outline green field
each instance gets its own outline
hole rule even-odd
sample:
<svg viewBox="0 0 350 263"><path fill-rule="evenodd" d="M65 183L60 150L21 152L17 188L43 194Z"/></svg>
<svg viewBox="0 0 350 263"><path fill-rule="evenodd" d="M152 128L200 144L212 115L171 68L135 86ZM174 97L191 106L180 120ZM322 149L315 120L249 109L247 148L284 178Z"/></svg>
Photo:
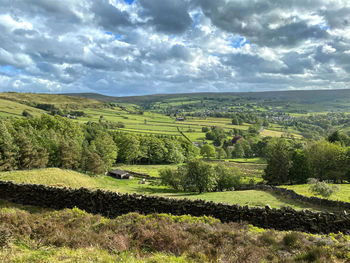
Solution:
<svg viewBox="0 0 350 263"><path fill-rule="evenodd" d="M8 100L0 98L0 116L5 117L22 117L22 114L25 109L28 113L29 113L34 116L39 116L44 113L45 113L45 111L32 107L13 101Z"/></svg>
<svg viewBox="0 0 350 263"><path fill-rule="evenodd" d="M346 202L350 202L350 184L337 184L338 187L339 185L340 190L329 197L330 200L342 201ZM293 190L297 193L302 195L309 196L316 196L315 194L309 191L309 185L305 184L301 185L294 185L290 186L290 185L285 186L281 186L281 187ZM322 198L321 196L317 196L317 197L321 197Z"/></svg>
<svg viewBox="0 0 350 263"><path fill-rule="evenodd" d="M48 168L36 170L5 172L0 173L0 180L9 180L21 183L43 184L61 187L71 187L75 188L84 187L94 189L101 189L120 192L121 193L136 193L150 195L157 195L175 198L202 199L202 200L232 204L236 204L252 206L263 207L267 204L274 208L279 208L285 206L289 206L296 209L313 208L313 207L296 202L268 192L251 190L247 191L233 191L206 193L202 194L181 192L170 189L166 187L157 185L156 181L149 181L143 185L138 183L141 179L122 180L118 180L107 176L91 177L87 175L69 170L64 170L56 168Z"/></svg>

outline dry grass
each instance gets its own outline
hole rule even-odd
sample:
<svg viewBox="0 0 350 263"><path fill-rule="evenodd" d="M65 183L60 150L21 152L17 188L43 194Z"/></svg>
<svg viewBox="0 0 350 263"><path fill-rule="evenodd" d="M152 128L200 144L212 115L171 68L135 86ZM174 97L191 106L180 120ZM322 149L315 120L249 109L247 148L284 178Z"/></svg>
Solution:
<svg viewBox="0 0 350 263"><path fill-rule="evenodd" d="M68 258L72 251L80 251L87 250L86 255L91 255L91 251L104 251L106 259L111 255L119 255L132 252L135 257L146 259L156 254L172 256L172 260L163 257L164 262L291 262L298 260L305 262L314 262L309 259L320 262L343 262L350 259L349 244L350 236L336 235L322 236L264 230L243 224L232 223L224 224L215 219L208 217L174 216L163 214L158 214L143 216L136 213L129 214L113 219L107 219L97 215L92 215L76 208L59 211L47 211L40 213L32 213L16 208L2 208L0 212L0 245L3 249L0 253L0 259L20 245L29 248L26 253L19 253L18 258L22 257L27 253L31 253L48 248L54 249L58 254L61 249L66 249ZM84 256L82 259L74 262L84 262ZM111 260L106 260L102 262L114 262ZM155 260L150 262L163 262Z"/></svg>

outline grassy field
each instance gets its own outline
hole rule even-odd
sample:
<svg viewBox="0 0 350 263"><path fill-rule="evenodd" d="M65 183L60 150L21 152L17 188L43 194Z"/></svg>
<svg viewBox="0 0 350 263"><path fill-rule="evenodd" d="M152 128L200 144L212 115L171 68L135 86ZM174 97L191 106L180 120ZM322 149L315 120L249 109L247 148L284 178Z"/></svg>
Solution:
<svg viewBox="0 0 350 263"><path fill-rule="evenodd" d="M339 186L340 190L329 197L329 199L339 201L350 202L350 184L340 184L336 185ZM309 191L309 185L305 184L301 185L295 185L289 186L291 185L284 186L280 186L282 187L293 190L297 193L302 195L309 196L316 196L315 194ZM321 196L317 196L317 197L321 197L322 198Z"/></svg>
<svg viewBox="0 0 350 263"><path fill-rule="evenodd" d="M25 110L34 116L39 116L44 113L45 113L45 111L16 102L0 98L0 116L5 117L22 117L22 114L24 110Z"/></svg>
<svg viewBox="0 0 350 263"><path fill-rule="evenodd" d="M201 131L203 127L210 127L214 126L221 127L228 131L233 129L248 130L250 125L245 123L242 125L232 125L231 119L227 118L201 117L188 117L183 121L177 121L175 117L166 116L162 114L153 112L145 112L139 115L139 109L137 105L129 104L119 103L113 107L107 107L102 102L90 99L60 95L39 94L25 93L0 93L0 116L5 117L21 117L24 109L34 116L38 116L47 112L33 107L37 104L51 104L61 109L74 110L83 110L86 116L77 118L77 121L81 123L92 121L98 122L101 118L105 120L117 123L121 122L126 126L121 131L140 134L160 134L172 136L181 136L178 130L179 128L190 140L198 142L205 140L205 133ZM261 136L281 137L283 132L275 130L275 128L262 131ZM183 103L178 99L172 102L176 104ZM295 133L294 137L299 137Z"/></svg>
<svg viewBox="0 0 350 263"><path fill-rule="evenodd" d="M118 165L118 169L140 173L149 175L153 177L158 177L159 175L159 171L166 168L175 169L179 166L177 165Z"/></svg>
<svg viewBox="0 0 350 263"><path fill-rule="evenodd" d="M125 180L119 180L106 176L93 177L80 173L68 170L63 170L55 168L24 171L4 172L0 173L0 180L9 180L22 183L44 184L53 186L78 188L83 187L94 189L101 189L126 193L136 193L148 195L159 195L174 198L202 199L207 201L220 202L224 203L263 207L267 204L274 208L289 206L296 209L311 208L312 207L290 200L284 198L278 195L268 192L251 190L247 191L234 191L207 193L202 194L181 192L162 186L157 185L156 181L148 181L147 184L138 184L139 179Z"/></svg>
<svg viewBox="0 0 350 263"><path fill-rule="evenodd" d="M95 100L69 96L49 94L25 93L14 93L0 93L0 99L17 102L23 104L31 104L35 103L40 104L52 104L60 108L73 108L96 107L100 107L104 104L102 102Z"/></svg>

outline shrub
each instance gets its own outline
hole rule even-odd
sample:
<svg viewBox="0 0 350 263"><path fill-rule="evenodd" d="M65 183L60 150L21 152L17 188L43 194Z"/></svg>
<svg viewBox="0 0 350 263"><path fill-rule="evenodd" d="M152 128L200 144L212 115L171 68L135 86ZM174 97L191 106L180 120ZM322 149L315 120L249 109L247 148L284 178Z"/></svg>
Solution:
<svg viewBox="0 0 350 263"><path fill-rule="evenodd" d="M183 189L184 177L183 173L182 173L181 169L176 170L172 170L172 169L167 168L165 169L160 170L159 174L161 179L161 184L169 186L176 190L178 190Z"/></svg>
<svg viewBox="0 0 350 263"><path fill-rule="evenodd" d="M284 245L289 248L294 248L299 247L301 239L300 233L292 232L287 234L283 237L283 241L282 239Z"/></svg>
<svg viewBox="0 0 350 263"><path fill-rule="evenodd" d="M277 244L277 242L275 238L274 233L271 231L267 231L263 233L262 234L259 238L260 241L265 245L273 245Z"/></svg>
<svg viewBox="0 0 350 263"><path fill-rule="evenodd" d="M309 190L313 193L317 195L321 195L323 197L327 198L329 197L340 190L339 186L335 185L331 185L326 183L327 182L321 182L316 179L312 178L308 180L308 183L311 184L309 188Z"/></svg>

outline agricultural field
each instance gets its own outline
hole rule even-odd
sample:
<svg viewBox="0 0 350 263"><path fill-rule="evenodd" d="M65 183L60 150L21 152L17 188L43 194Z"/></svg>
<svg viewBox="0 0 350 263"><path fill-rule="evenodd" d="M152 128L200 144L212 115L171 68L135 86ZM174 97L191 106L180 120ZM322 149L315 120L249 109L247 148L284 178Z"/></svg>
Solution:
<svg viewBox="0 0 350 263"><path fill-rule="evenodd" d="M350 184L337 184L338 188L339 186L339 191L331 195L328 199L338 201L350 202ZM314 196L321 197L316 195L309 190L309 185L305 184L301 185L291 185L281 186L281 187L293 190L297 193L303 195L311 197L312 196Z"/></svg>
<svg viewBox="0 0 350 263"><path fill-rule="evenodd" d="M26 171L0 172L0 180L11 181L19 183L44 184L59 187L67 187L78 188L83 187L93 189L101 189L120 192L121 193L135 193L149 195L156 195L174 198L200 199L208 201L219 202L231 204L239 204L243 206L247 205L254 207L263 207L267 204L274 208L278 208L288 206L297 209L301 209L308 208L318 210L317 208L284 198L278 195L268 192L252 190L246 191L238 191L216 192L199 194L195 193L177 191L164 186L160 186L156 180L147 181L147 184L139 184L140 179L122 180L115 179L108 176L99 176L91 177L87 175L69 170L64 170L56 168L43 169Z"/></svg>
<svg viewBox="0 0 350 263"><path fill-rule="evenodd" d="M16 102L0 98L0 116L3 117L22 117L22 115L23 111L27 111L29 113L34 116L40 116L40 115L45 113L45 111Z"/></svg>
<svg viewBox="0 0 350 263"><path fill-rule="evenodd" d="M60 108L82 108L91 107L93 108L98 107L102 107L103 103L99 101L93 99L89 99L69 96L49 94L25 93L18 93L10 92L8 93L0 93L0 99L16 102L22 104L28 105L43 104L51 104L56 106Z"/></svg>

